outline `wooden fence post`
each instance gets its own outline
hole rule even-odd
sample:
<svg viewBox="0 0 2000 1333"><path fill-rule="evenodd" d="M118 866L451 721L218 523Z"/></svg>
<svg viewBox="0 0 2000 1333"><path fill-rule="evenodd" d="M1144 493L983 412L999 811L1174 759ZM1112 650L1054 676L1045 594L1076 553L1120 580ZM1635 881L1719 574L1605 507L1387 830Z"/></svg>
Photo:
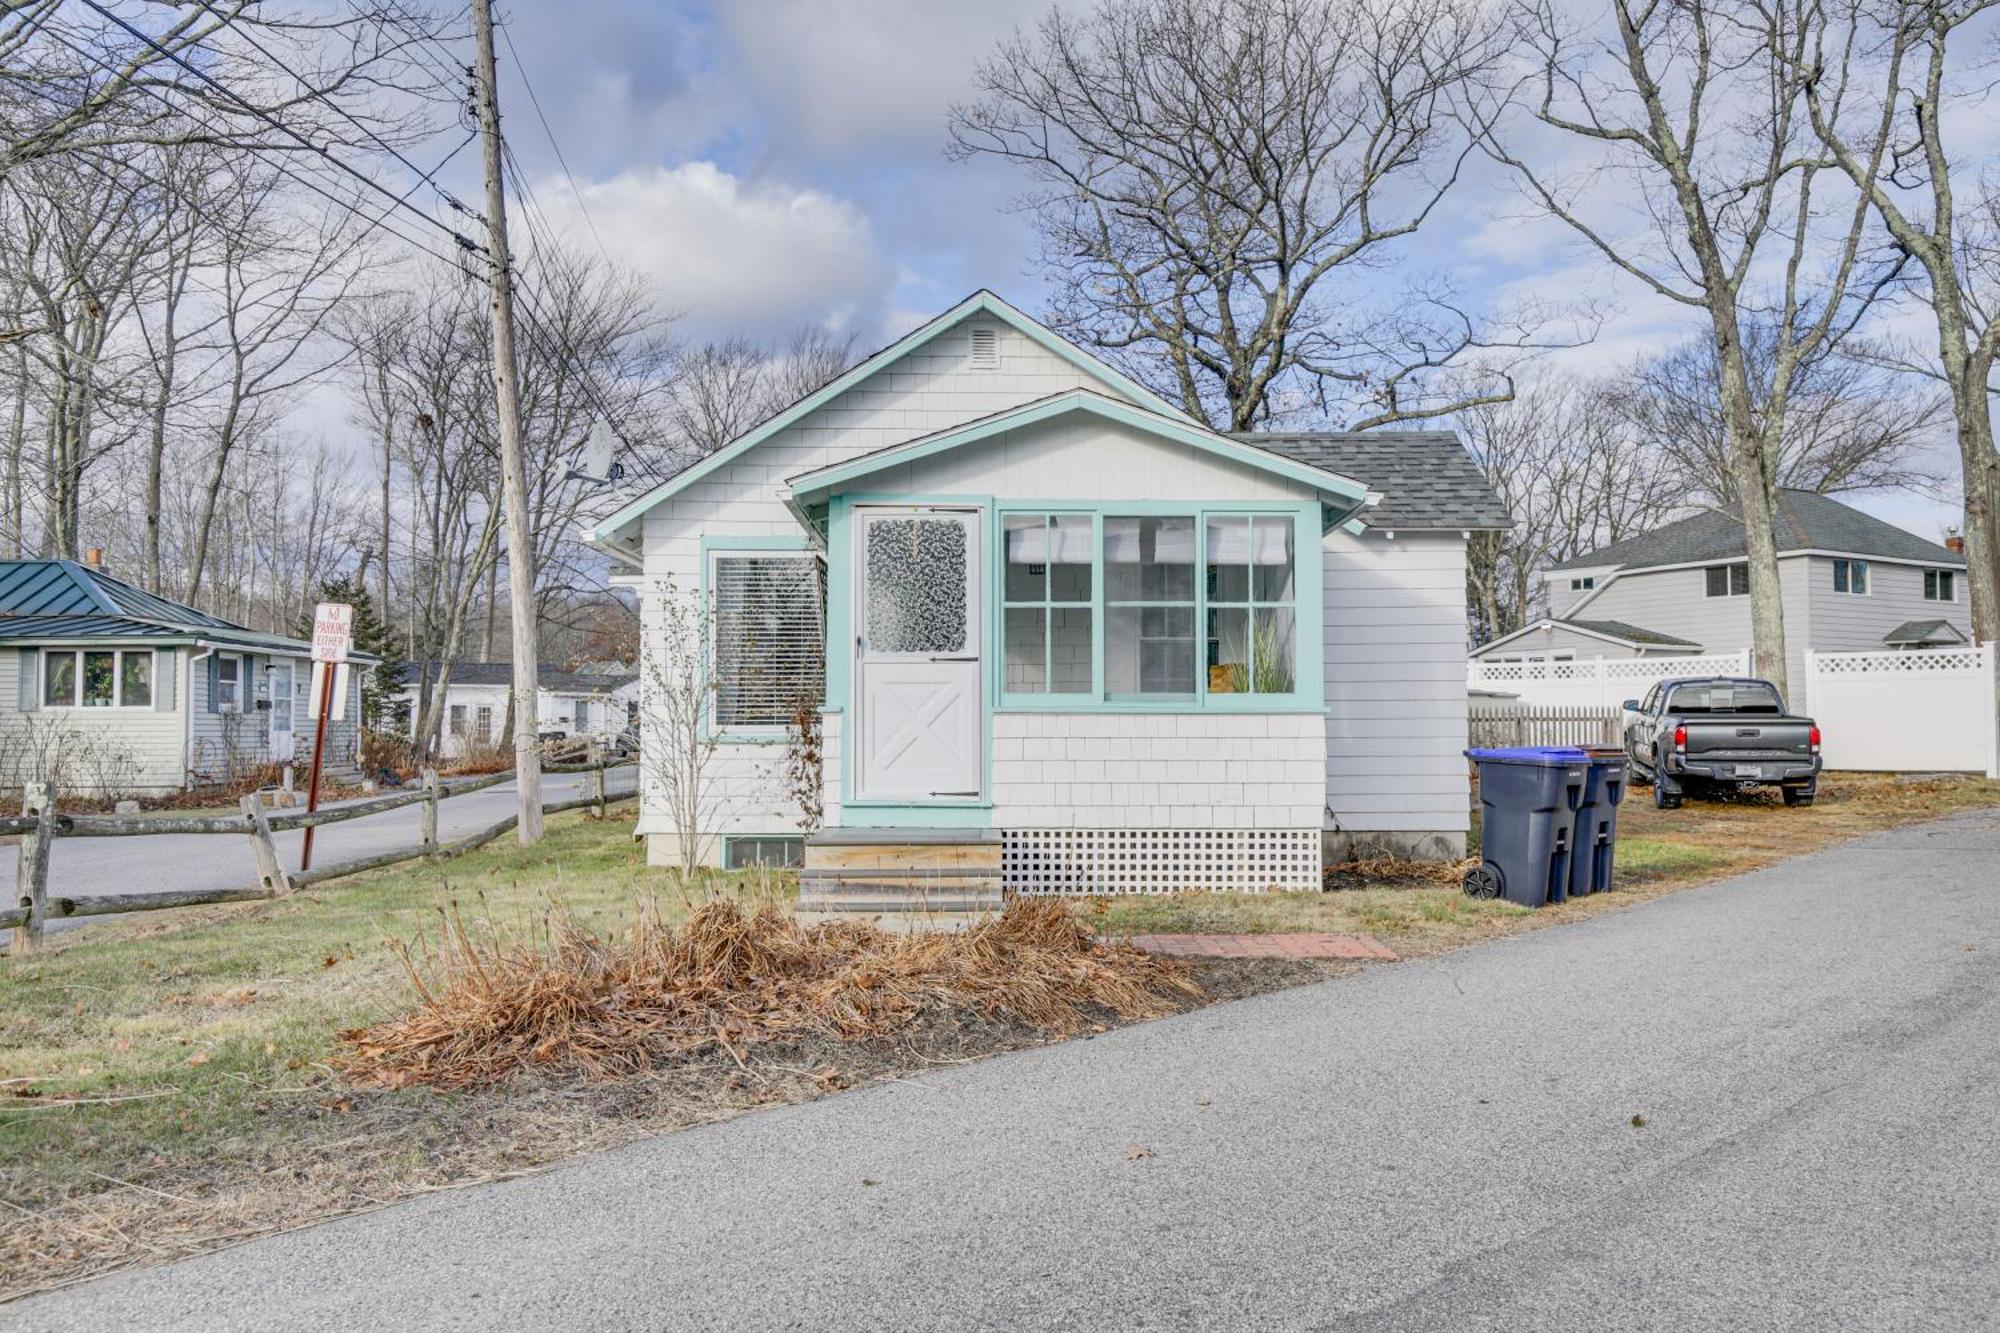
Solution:
<svg viewBox="0 0 2000 1333"><path fill-rule="evenodd" d="M264 807L256 792L243 795L240 805L251 825L250 834L263 888L275 897L287 896L291 891L291 882L278 855Z"/></svg>
<svg viewBox="0 0 2000 1333"><path fill-rule="evenodd" d="M421 780L424 797L422 808L422 841L425 861L437 860L440 789L439 776L435 769L427 766L421 770Z"/></svg>
<svg viewBox="0 0 2000 1333"><path fill-rule="evenodd" d="M605 760L600 742L593 740L588 743L586 751L586 762L591 766L590 777L594 804L592 808L594 817L600 821L607 816Z"/></svg>
<svg viewBox="0 0 2000 1333"><path fill-rule="evenodd" d="M23 815L37 816L36 830L22 834L18 850L17 891L21 906L27 910L27 920L15 929L12 948L15 953L24 955L35 951L42 942L46 905L48 871L55 826L55 804L50 784L43 782L31 782L24 785Z"/></svg>

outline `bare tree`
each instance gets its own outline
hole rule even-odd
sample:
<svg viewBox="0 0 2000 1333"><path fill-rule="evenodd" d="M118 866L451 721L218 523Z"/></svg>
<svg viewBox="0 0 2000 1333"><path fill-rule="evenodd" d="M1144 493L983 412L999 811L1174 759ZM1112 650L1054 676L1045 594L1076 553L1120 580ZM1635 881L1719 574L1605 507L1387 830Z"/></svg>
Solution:
<svg viewBox="0 0 2000 1333"><path fill-rule="evenodd" d="M1938 393L1912 392L1900 377L1855 355L1841 354L1826 343L1823 353L1800 361L1782 419L1772 433L1775 480L1778 487L1830 493L1907 489L1934 490L1940 480L1922 465L1922 452L1938 441L1950 414L1948 399ZM1634 434L1664 452L1688 503L1734 507L1739 493L1731 466L1728 428L1721 409L1720 371L1712 340L1699 337L1640 360L1607 390ZM1749 320L1743 325L1754 420L1766 417L1775 335L1767 320Z"/></svg>
<svg viewBox="0 0 2000 1333"><path fill-rule="evenodd" d="M978 68L979 101L952 110L949 149L956 157L990 156L1022 166L1037 185L1025 202L1039 233L1054 322L1072 336L1104 350L1150 387L1222 431L1246 431L1302 415L1340 419L1352 428L1440 416L1510 394L1509 363L1492 349L1529 345L1544 319L1522 315L1490 326L1469 313L1446 283L1434 278L1385 297L1379 276L1397 247L1427 222L1456 182L1470 143L1450 114L1451 100L1490 71L1504 47L1483 5L1461 0L1109 0L1083 19L1055 8L1031 35L1008 39Z"/></svg>
<svg viewBox="0 0 2000 1333"><path fill-rule="evenodd" d="M820 326L808 325L795 329L782 346L772 346L742 336L680 350L672 360L664 413L668 446L660 458L642 461L654 477L669 475L726 444L845 372L856 360L854 337L834 335Z"/></svg>
<svg viewBox="0 0 2000 1333"><path fill-rule="evenodd" d="M1483 148L1512 170L1536 205L1565 223L1605 260L1658 296L1704 315L1713 340L1720 410L1746 537L1757 670L1786 688L1785 633L1773 523L1780 445L1799 369L1845 335L1878 288L1861 269L1869 229L1866 199L1829 200L1830 170L1806 126L1804 57L1814 49L1824 22L1816 0L1734 0L1713 6L1700 0L1612 0L1610 40L1577 30L1558 0L1521 0L1516 11L1520 46L1534 67L1520 88L1529 122L1599 151L1597 164L1576 177L1530 163L1499 103L1479 100L1471 116ZM1749 318L1764 318L1774 332L1767 385L1759 412L1744 325ZM1847 95L1836 74L1822 92L1837 107ZM1864 182L1880 172L1880 153L1860 170Z"/></svg>
<svg viewBox="0 0 2000 1333"><path fill-rule="evenodd" d="M1994 0L1887 0L1883 3L1840 0L1831 7L1834 18L1795 59L1813 129L1839 168L1863 195L1902 252L1921 269L1936 340L1935 360L1925 359L1921 371L1942 381L1949 393L1962 471L1965 539L1975 638L1986 643L2000 639L2000 459L1993 430L1993 369L2000 346L2000 196L1990 175L1980 182L1982 208L1962 209L1948 134L1990 115L1990 73L1968 80L1952 68L1951 47L1976 39L1967 27L1996 7Z"/></svg>

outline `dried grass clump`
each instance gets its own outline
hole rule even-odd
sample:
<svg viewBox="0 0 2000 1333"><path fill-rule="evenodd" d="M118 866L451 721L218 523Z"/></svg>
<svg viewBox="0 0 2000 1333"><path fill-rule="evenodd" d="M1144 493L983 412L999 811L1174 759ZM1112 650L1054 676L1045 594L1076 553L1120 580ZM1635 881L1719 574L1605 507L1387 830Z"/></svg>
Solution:
<svg viewBox="0 0 2000 1333"><path fill-rule="evenodd" d="M961 931L901 935L854 922L804 926L772 906L747 913L736 901L718 898L701 906L683 926L664 925L655 904L644 911L629 940L607 941L588 934L558 903L542 930L512 937L490 929L476 937L456 911L447 913L440 943L419 955L404 951L418 1001L411 1012L373 1027L346 1032L345 1073L367 1083L455 1088L495 1083L525 1069L602 1078L640 1072L721 1049L737 1060L754 1043L824 1037L853 1040L886 1036L928 1014L966 1013L1018 1021L1059 1036L1078 1031L1094 1011L1132 1019L1161 1016L1202 997L1185 964L1093 938L1058 900L1016 900L998 917Z"/></svg>
<svg viewBox="0 0 2000 1333"><path fill-rule="evenodd" d="M1468 871L1480 863L1480 858L1472 857L1456 860L1418 860L1384 856L1355 859L1335 865L1329 872L1329 876L1374 881L1417 881L1452 886L1461 885Z"/></svg>

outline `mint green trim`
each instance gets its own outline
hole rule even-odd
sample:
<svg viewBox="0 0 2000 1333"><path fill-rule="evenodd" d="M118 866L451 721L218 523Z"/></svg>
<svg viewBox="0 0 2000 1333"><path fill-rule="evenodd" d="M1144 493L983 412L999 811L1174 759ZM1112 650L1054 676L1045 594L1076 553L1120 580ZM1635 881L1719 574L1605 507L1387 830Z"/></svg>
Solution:
<svg viewBox="0 0 2000 1333"><path fill-rule="evenodd" d="M619 531L664 501L708 477L759 444L776 435L896 361L974 314L989 314L1128 398L1169 417L1184 416L1178 409L1101 360L1061 338L988 290L981 289L940 315L916 329L698 463L619 509L593 528L589 538L595 544L617 545Z"/></svg>
<svg viewBox="0 0 2000 1333"><path fill-rule="evenodd" d="M841 807L839 826L845 828L983 828L991 823L992 809L990 802L955 806L876 803L844 803Z"/></svg>
<svg viewBox="0 0 2000 1333"><path fill-rule="evenodd" d="M1016 713L1303 713L1324 711L1324 552L1320 505L1311 501L1181 502L1006 498L994 504L990 585L993 590L991 631L994 655L993 711ZM1105 637L1109 606L1103 563L1103 525L1106 517L1190 517L1195 525L1194 634L1199 645L1207 639L1206 520L1211 516L1292 516L1294 523L1294 691L1288 694L1208 693L1204 651L1197 654L1195 689L1183 696L1109 699L1105 693ZM1093 518L1092 689L1089 694L1008 693L1004 688L1004 520L1009 513L1088 514Z"/></svg>
<svg viewBox="0 0 2000 1333"><path fill-rule="evenodd" d="M795 501L807 502L814 496L830 494L867 477L1007 432L1073 413L1085 413L1173 441L1332 496L1352 507L1350 514L1366 503L1370 492L1362 483L1250 446L1183 421L1159 416L1089 390L1072 390L970 423L794 477L790 486Z"/></svg>
<svg viewBox="0 0 2000 1333"><path fill-rule="evenodd" d="M698 586L699 605L706 621L711 607L710 571L713 553L752 552L814 553L814 546L802 535L746 535L704 534L700 540L700 562ZM705 691L700 728L700 739L720 745L780 745L787 741L786 728L769 726L717 728L713 720L713 695ZM704 643L705 662L712 653L712 643ZM832 656L829 647L826 653L829 664Z"/></svg>
<svg viewBox="0 0 2000 1333"><path fill-rule="evenodd" d="M857 508L944 508L977 510L983 530L995 527L994 502L990 496L836 494L830 498L828 530L828 706L852 718L860 718L852 664L858 638L853 597L859 561L856 552ZM989 555L984 585L979 590L990 621L981 627L982 645L979 696L982 717L979 799L889 803L844 799L855 791L854 774L860 739L844 722L841 743L841 826L888 827L912 824L911 812L990 811L993 701L996 693L998 642L991 629L993 575ZM880 822L847 818L849 810L898 812ZM937 826L957 827L962 825L948 821Z"/></svg>

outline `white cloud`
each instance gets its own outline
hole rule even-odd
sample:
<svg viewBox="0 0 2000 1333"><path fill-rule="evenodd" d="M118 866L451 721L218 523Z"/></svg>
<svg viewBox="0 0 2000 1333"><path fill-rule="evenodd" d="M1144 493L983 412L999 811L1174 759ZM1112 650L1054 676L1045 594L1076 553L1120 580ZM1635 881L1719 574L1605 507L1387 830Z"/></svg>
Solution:
<svg viewBox="0 0 2000 1333"><path fill-rule="evenodd" d="M697 161L674 167L635 167L601 182L578 182L589 216L612 259L652 283L662 306L684 316L683 329L691 335L769 334L807 322L846 328L877 305L892 275L878 256L869 220L851 202L820 190L772 180L745 181L709 162ZM538 186L537 197L568 244L589 251L595 244L566 182L556 180Z"/></svg>

